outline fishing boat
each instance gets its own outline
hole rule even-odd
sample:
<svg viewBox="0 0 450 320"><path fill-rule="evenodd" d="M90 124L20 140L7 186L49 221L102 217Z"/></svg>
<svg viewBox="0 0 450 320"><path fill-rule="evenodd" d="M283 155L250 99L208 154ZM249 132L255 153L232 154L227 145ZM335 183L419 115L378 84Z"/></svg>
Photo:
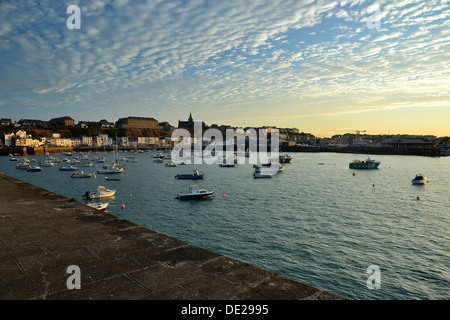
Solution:
<svg viewBox="0 0 450 320"><path fill-rule="evenodd" d="M87 191L83 197L85 197L88 199L102 198L107 197L111 197L115 195L116 190L107 189L106 187L102 186L98 186L96 191L94 192Z"/></svg>
<svg viewBox="0 0 450 320"><path fill-rule="evenodd" d="M417 174L413 180L412 179L412 184L421 185L423 185L427 183L427 177L420 174Z"/></svg>
<svg viewBox="0 0 450 320"><path fill-rule="evenodd" d="M87 178L96 177L95 174L96 173L85 173L82 171L78 172L74 172L71 176L73 178Z"/></svg>
<svg viewBox="0 0 450 320"><path fill-rule="evenodd" d="M59 168L59 171L77 171L77 168L73 166L63 166Z"/></svg>
<svg viewBox="0 0 450 320"><path fill-rule="evenodd" d="M204 173L197 170L196 170L191 174L179 174L174 177L177 179L203 179L204 175Z"/></svg>
<svg viewBox="0 0 450 320"><path fill-rule="evenodd" d="M106 207L110 204L108 203L103 203L100 202L96 203L87 203L87 205L98 210L102 210L106 209Z"/></svg>
<svg viewBox="0 0 450 320"><path fill-rule="evenodd" d="M31 172L39 172L44 170L40 167L36 166L33 166L28 168L27 167L26 171Z"/></svg>
<svg viewBox="0 0 450 320"><path fill-rule="evenodd" d="M374 160L375 159L370 159L370 157L368 157L365 161L355 160L349 164L349 168L352 169L377 169L380 164L381 163Z"/></svg>
<svg viewBox="0 0 450 320"><path fill-rule="evenodd" d="M201 189L196 185L191 185L188 192L183 193L179 193L177 197L179 199L197 199L210 197L214 194L214 190L210 191L209 191L205 189Z"/></svg>

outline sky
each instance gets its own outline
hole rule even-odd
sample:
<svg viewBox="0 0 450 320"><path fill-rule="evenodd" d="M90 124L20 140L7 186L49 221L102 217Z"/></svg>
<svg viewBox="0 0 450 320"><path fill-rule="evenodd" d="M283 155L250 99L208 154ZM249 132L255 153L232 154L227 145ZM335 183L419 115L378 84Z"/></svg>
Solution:
<svg viewBox="0 0 450 320"><path fill-rule="evenodd" d="M122 117L135 116L150 117L176 125L192 113L193 118L211 124L226 124L234 126L263 126L294 127L317 136L330 136L358 130L373 134L428 134L450 137L450 1L438 0L421 1L345 0L325 1L295 0L51 0L0 0L0 118L48 120L60 116L70 116L76 120L97 121L105 119L113 123ZM75 19L74 12L66 9L73 4L80 8L79 19ZM68 28L68 22L80 21L80 29Z"/></svg>

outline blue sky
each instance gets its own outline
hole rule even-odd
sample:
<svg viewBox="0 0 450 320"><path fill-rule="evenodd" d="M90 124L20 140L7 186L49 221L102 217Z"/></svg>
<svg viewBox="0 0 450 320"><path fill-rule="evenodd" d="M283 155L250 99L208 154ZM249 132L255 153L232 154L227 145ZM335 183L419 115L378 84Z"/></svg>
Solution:
<svg viewBox="0 0 450 320"><path fill-rule="evenodd" d="M388 1L337 0L333 1L263 0L122 0L14 1L2 0L0 4L0 116L14 119L33 118L45 120L58 116L71 115L76 121L106 119L113 122L125 116L148 116L177 125L178 119L185 120L191 111L196 121L243 126L275 125L281 127L294 127L318 135L328 135L366 129L369 133L405 133L450 135L450 2L441 0L421 1L408 0ZM69 16L65 11L70 4L81 8L81 29L69 30L65 24ZM366 20L374 17L376 7L379 11L380 28L370 28Z"/></svg>

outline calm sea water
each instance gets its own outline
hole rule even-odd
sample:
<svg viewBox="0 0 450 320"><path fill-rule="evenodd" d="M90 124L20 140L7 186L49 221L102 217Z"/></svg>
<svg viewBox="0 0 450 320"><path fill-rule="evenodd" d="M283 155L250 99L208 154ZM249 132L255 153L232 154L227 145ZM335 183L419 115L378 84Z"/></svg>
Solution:
<svg viewBox="0 0 450 320"><path fill-rule="evenodd" d="M355 159L365 160L366 155L323 153L290 153L294 160L286 166L285 172L279 173L271 179L254 179L252 164L238 165L233 168L222 168L217 165L191 165L168 167L154 162L153 153L135 154L139 162L127 163L122 181L106 181L100 173L95 179L71 179L71 172L58 171L59 167L45 168L43 172L28 172L16 169L8 157L0 157L0 171L17 178L81 201L84 193L101 185L117 190L115 198L110 200L108 212L157 231L311 285L355 299L450 299L450 157L433 158L409 156L373 156L382 163L378 170L350 170L347 164ZM216 189L213 199L182 201L175 198L178 193L186 191L192 183L208 189ZM367 268L373 264L380 268L381 289L369 289ZM173 177L179 173L189 173L194 169L204 170L205 180L178 180ZM411 180L418 172L428 176L429 184L425 186L412 185ZM112 161L113 153L101 154L93 153L89 156L106 156L108 162ZM88 172L96 172L96 167L78 169ZM44 155L28 156L40 162ZM55 155L62 159L65 155Z"/></svg>

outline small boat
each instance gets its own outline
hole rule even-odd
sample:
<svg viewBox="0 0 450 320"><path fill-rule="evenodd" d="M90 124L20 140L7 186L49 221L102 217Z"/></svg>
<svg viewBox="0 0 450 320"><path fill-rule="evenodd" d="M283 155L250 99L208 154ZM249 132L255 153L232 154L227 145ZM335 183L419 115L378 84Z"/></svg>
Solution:
<svg viewBox="0 0 450 320"><path fill-rule="evenodd" d="M30 166L28 163L24 162L25 163L19 163L19 161L16 165L16 169L26 170L31 167Z"/></svg>
<svg viewBox="0 0 450 320"><path fill-rule="evenodd" d="M168 162L164 165L167 167L175 167L178 165L172 161Z"/></svg>
<svg viewBox="0 0 450 320"><path fill-rule="evenodd" d="M60 167L59 170L62 171L77 171L77 168L72 166L62 166L64 167Z"/></svg>
<svg viewBox="0 0 450 320"><path fill-rule="evenodd" d="M196 185L191 185L188 192L184 193L179 193L177 197L179 199L197 199L210 197L214 194L214 190L210 191L209 191L205 189L201 189Z"/></svg>
<svg viewBox="0 0 450 320"><path fill-rule="evenodd" d="M75 172L70 176L73 178L87 178L96 177L94 173L85 173L82 171L80 172Z"/></svg>
<svg viewBox="0 0 450 320"><path fill-rule="evenodd" d="M86 197L87 199L102 198L107 197L111 197L115 195L116 190L110 190L103 186L98 186L96 191L94 192L87 191L83 197Z"/></svg>
<svg viewBox="0 0 450 320"><path fill-rule="evenodd" d="M280 155L279 158L279 162L282 163L290 163L292 159L293 158L288 155Z"/></svg>
<svg viewBox="0 0 450 320"><path fill-rule="evenodd" d="M163 158L157 158L153 161L159 163L164 163L164 162Z"/></svg>
<svg viewBox="0 0 450 320"><path fill-rule="evenodd" d="M122 181L122 177L120 176L116 176L117 175L113 176L105 176L105 180L110 181Z"/></svg>
<svg viewBox="0 0 450 320"><path fill-rule="evenodd" d="M420 174L417 174L415 178L412 180L412 184L421 185L423 185L427 183L427 177L424 176Z"/></svg>
<svg viewBox="0 0 450 320"><path fill-rule="evenodd" d="M40 167L35 166L31 166L33 167L28 167L30 168L26 169L26 171L31 172L39 172L44 170Z"/></svg>
<svg viewBox="0 0 450 320"><path fill-rule="evenodd" d="M75 165L78 167L89 167L93 166L93 163L88 159L82 158L84 159L82 159Z"/></svg>
<svg viewBox="0 0 450 320"><path fill-rule="evenodd" d="M380 162L376 162L374 159L370 159L370 157L368 157L365 161L355 160L349 164L349 168L352 169L377 169L380 164Z"/></svg>
<svg viewBox="0 0 450 320"><path fill-rule="evenodd" d="M179 174L174 177L177 179L203 179L204 175L204 173L197 170L196 170L191 174Z"/></svg>
<svg viewBox="0 0 450 320"><path fill-rule="evenodd" d="M286 165L283 165L279 164L278 172L284 172L285 166Z"/></svg>
<svg viewBox="0 0 450 320"><path fill-rule="evenodd" d="M277 168L273 167L264 167L254 166L255 170L254 175L253 173L254 178L270 178L279 171L280 168L277 165Z"/></svg>
<svg viewBox="0 0 450 320"><path fill-rule="evenodd" d="M106 209L106 207L110 204L108 203L103 203L100 202L96 203L87 203L87 205L98 210L102 210Z"/></svg>
<svg viewBox="0 0 450 320"><path fill-rule="evenodd" d="M254 178L272 178L272 174L270 173L258 172L256 172L253 174Z"/></svg>
<svg viewBox="0 0 450 320"><path fill-rule="evenodd" d="M218 165L221 167L235 167L235 163L222 163Z"/></svg>
<svg viewBox="0 0 450 320"><path fill-rule="evenodd" d="M45 160L45 161L40 162L40 165L44 167L54 167L56 164L53 162L49 160Z"/></svg>
<svg viewBox="0 0 450 320"><path fill-rule="evenodd" d="M123 168L121 168L114 166L109 166L107 167L102 169L98 169L97 172L99 174L121 174L123 172Z"/></svg>

